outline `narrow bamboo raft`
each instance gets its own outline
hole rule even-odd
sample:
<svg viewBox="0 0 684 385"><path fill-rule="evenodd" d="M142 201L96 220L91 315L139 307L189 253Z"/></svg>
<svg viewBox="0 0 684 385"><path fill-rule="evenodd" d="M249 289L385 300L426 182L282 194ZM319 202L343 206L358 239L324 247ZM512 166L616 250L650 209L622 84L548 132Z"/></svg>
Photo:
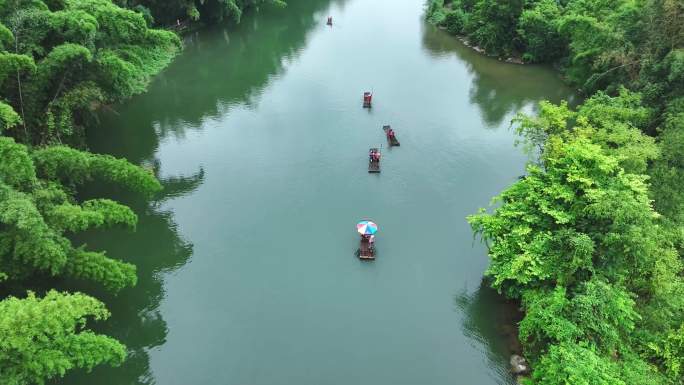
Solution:
<svg viewBox="0 0 684 385"><path fill-rule="evenodd" d="M359 248L357 252L358 253L358 257L363 260L374 260L375 258L375 251L373 246L372 248L368 239L361 237Z"/></svg>
<svg viewBox="0 0 684 385"><path fill-rule="evenodd" d="M373 160L371 155L376 152L380 155L380 151L376 148L371 148L369 151L369 155L368 172L371 173L380 173L380 161L378 160Z"/></svg>
<svg viewBox="0 0 684 385"><path fill-rule="evenodd" d="M384 125L383 127L383 131L385 132L387 139L388 142L390 146L400 146L400 142L397 140L396 135L396 133L394 137L390 137L388 133L391 128L391 126L389 125Z"/></svg>
<svg viewBox="0 0 684 385"><path fill-rule="evenodd" d="M363 107L366 108L371 108L372 104L372 93L367 91L368 92L364 92L363 97Z"/></svg>

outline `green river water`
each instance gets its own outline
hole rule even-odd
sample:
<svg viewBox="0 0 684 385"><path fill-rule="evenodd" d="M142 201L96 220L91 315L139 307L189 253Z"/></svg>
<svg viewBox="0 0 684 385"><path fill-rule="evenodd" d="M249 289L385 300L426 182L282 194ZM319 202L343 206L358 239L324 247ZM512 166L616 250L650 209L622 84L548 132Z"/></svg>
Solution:
<svg viewBox="0 0 684 385"><path fill-rule="evenodd" d="M524 157L508 124L516 111L533 111L535 103L546 98L556 102L574 95L549 68L506 64L480 55L423 21L424 0L288 0L289 7L246 15L239 26L214 27L186 36L184 53L152 83L148 92L103 113L102 126L89 133L89 148L157 168L167 190L151 204L117 191L112 194L136 208L141 220L136 233L112 231L88 234L81 240L138 266L139 284L115 297L89 289L105 301L114 315L96 330L115 336L130 348L130 357L123 366L69 375L61 384L258 385L379 385L510 384L507 363L511 347L511 308L480 282L487 263L485 247L474 238L465 219L524 172ZM367 216L379 224L377 261L363 263L353 256L359 241L354 223ZM383 146L383 173L373 176L366 172L368 147ZM388 149L381 127L386 123L394 127L402 147ZM360 108L364 90L374 90L374 106L370 111ZM328 14L334 17L334 27L324 25Z"/></svg>

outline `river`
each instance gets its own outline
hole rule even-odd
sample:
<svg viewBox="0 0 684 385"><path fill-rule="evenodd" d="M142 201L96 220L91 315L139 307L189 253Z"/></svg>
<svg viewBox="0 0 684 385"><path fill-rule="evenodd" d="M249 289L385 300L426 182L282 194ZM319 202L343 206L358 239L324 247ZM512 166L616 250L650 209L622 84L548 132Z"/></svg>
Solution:
<svg viewBox="0 0 684 385"><path fill-rule="evenodd" d="M475 240L465 219L523 173L526 157L514 146L515 136L508 124L517 111L533 111L536 102L546 99L556 102L574 95L549 68L508 64L480 55L423 21L424 0L289 0L287 9L247 14L238 26L215 26L186 37L186 50L151 85L148 92L103 113L101 127L89 132L89 148L157 168L167 190L154 202L143 202L122 192L108 192L134 206L141 217L137 232L114 231L88 233L82 238L91 247L138 265L139 284L115 297L92 289L106 303L114 316L96 328L118 338L130 348L130 356L124 366L72 374L62 382L71 384L248 385L378 385L511 384L508 366L511 309L480 282L487 263L485 246ZM379 223L377 261L363 263L353 256L357 246L356 221L367 216ZM367 174L367 150L383 146L383 169L380 175ZM402 147L388 149L381 127L391 123ZM374 106L368 111L360 106L364 90L374 91ZM324 25L328 14L335 20L332 27Z"/></svg>

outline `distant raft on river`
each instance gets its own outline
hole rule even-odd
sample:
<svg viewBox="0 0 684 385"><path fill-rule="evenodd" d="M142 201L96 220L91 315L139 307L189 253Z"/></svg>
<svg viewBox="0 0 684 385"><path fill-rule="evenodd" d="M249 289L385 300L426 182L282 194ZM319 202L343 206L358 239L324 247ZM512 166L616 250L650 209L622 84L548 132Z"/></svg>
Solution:
<svg viewBox="0 0 684 385"><path fill-rule="evenodd" d="M390 146L400 146L400 143L396 137L396 135L394 131L391 127L390 125L384 125L383 127L383 131L385 132L387 139L388 142Z"/></svg>
<svg viewBox="0 0 684 385"><path fill-rule="evenodd" d="M380 164L381 154L379 149L377 148L370 148L369 151L369 155L368 172L371 173L380 173Z"/></svg>

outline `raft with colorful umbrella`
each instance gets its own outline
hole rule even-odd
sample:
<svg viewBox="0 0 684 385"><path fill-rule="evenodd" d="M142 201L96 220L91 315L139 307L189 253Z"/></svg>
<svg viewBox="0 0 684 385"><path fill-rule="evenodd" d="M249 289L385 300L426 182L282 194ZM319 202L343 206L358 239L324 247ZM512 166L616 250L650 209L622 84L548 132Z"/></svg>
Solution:
<svg viewBox="0 0 684 385"><path fill-rule="evenodd" d="M363 260L371 260L375 259L375 245L374 247L375 234L378 230L377 224L369 220L361 220L357 225L357 232L361 235L359 248L357 252L358 257Z"/></svg>

